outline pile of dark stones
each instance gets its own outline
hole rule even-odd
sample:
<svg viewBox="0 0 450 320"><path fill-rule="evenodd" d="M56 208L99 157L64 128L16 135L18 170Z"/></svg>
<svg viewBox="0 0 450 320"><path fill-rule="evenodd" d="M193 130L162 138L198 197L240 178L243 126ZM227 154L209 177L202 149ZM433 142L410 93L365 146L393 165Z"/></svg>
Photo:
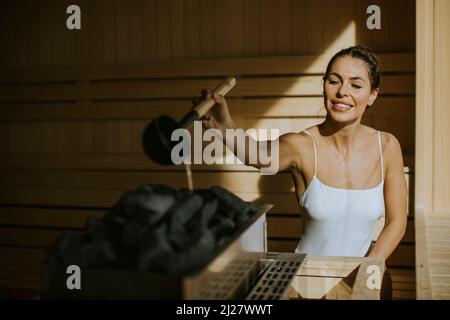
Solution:
<svg viewBox="0 0 450 320"><path fill-rule="evenodd" d="M48 263L65 268L69 265L77 265L81 268L92 268L159 272L175 275L187 275L202 269L213 257L252 216L256 212L256 208L252 203L244 201L232 193L219 186L191 191L186 189L176 190L166 185L149 184L123 194L116 204L102 219L92 218L88 219L86 227L83 231L68 231L63 234L49 252Z"/></svg>

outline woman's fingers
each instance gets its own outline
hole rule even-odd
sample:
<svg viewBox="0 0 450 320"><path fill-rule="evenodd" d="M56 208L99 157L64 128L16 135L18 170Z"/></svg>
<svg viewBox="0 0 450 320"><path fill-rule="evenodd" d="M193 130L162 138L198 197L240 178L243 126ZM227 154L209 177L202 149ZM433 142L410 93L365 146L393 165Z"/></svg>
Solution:
<svg viewBox="0 0 450 320"><path fill-rule="evenodd" d="M224 100L224 97L221 95L214 93L212 96L216 103L223 104Z"/></svg>
<svg viewBox="0 0 450 320"><path fill-rule="evenodd" d="M203 120L202 123L203 127L206 129L214 128L214 124L212 119L210 120Z"/></svg>
<svg viewBox="0 0 450 320"><path fill-rule="evenodd" d="M210 120L212 116L212 114L210 110L209 111L205 113L205 114L202 118L206 120Z"/></svg>

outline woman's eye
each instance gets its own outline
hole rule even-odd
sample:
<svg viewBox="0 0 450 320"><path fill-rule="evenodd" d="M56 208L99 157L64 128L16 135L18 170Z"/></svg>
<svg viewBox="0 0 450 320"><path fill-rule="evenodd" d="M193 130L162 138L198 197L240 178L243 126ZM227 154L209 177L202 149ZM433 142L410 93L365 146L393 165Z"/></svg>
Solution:
<svg viewBox="0 0 450 320"><path fill-rule="evenodd" d="M362 86L356 85L351 85L355 88L360 89L361 87Z"/></svg>
<svg viewBox="0 0 450 320"><path fill-rule="evenodd" d="M329 80L329 83L332 84L336 84L339 82L335 80Z"/></svg>

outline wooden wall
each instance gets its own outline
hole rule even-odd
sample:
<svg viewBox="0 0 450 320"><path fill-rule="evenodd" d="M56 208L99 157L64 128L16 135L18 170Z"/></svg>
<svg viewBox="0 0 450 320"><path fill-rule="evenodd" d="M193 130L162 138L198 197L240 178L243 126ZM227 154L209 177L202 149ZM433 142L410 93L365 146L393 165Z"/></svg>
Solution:
<svg viewBox="0 0 450 320"><path fill-rule="evenodd" d="M58 66L103 63L141 62L145 61L263 56L313 55L331 52L356 42L366 44L377 52L415 52L414 25L414 0L383 1L355 0L136 0L73 0L20 0L14 1L6 0L1 3L0 38L3 45L0 54L0 67ZM67 16L66 9L69 4L77 4L81 7L82 27L80 31L70 31L65 26ZM381 7L382 30L367 30L366 25L366 8L372 4L377 4Z"/></svg>
<svg viewBox="0 0 450 320"><path fill-rule="evenodd" d="M414 1L237 0L223 1L76 1L82 12L82 30L70 31L65 28L65 9L72 1L5 1L0 11L0 42L5 44L0 53L0 168L2 178L0 188L0 286L9 289L32 289L38 286L39 264L46 249L63 230L82 228L87 216L101 216L125 190L147 183L159 182L181 187L186 186L182 168L162 168L149 162L143 155L140 143L141 130L157 113L166 113L178 118L188 110L191 98L203 88L213 88L224 75L236 75L239 83L230 96L230 105L238 124L246 128L279 128L281 132L297 131L323 120L324 112L321 103L321 76L329 58L336 50L357 43L366 44L382 56L382 93L378 102L366 115L365 122L379 129L393 132L401 142L406 162L405 176L411 187L413 182L415 101L414 92ZM194 183L199 189L218 183L247 200L276 205L269 216L269 250L292 250L300 235L301 225L291 181L287 173L263 178L250 167L194 166ZM413 213L410 209L408 232L403 243L389 262L393 270L396 298L414 298L414 256ZM370 31L365 28L367 5L377 3L382 9L382 30Z"/></svg>
<svg viewBox="0 0 450 320"><path fill-rule="evenodd" d="M449 263L450 251L450 201L448 195L450 176L449 155L450 157L449 138L450 134L448 124L450 114L447 107L450 102L449 86L450 78L450 65L449 61L450 43L448 35L450 31L450 5L448 1L442 0L417 0L417 42L420 46L417 51L417 79L416 88L417 95L416 122L417 128L416 132L417 156L416 166L417 176L415 210L417 219L416 228L417 241L416 252L417 266L416 264L417 294L417 299L450 299Z"/></svg>

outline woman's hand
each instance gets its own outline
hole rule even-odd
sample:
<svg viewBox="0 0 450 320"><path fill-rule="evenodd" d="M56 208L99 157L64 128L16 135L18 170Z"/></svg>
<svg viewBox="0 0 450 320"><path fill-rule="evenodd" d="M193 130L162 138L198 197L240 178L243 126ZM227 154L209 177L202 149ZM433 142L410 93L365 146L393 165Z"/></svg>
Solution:
<svg viewBox="0 0 450 320"><path fill-rule="evenodd" d="M214 128L222 131L226 129L234 129L235 126L228 108L227 102L224 96L220 95L213 95L207 90L203 88L200 98L196 98L192 99L194 107L202 101L209 98L213 98L216 103L201 119L204 127L207 129Z"/></svg>

